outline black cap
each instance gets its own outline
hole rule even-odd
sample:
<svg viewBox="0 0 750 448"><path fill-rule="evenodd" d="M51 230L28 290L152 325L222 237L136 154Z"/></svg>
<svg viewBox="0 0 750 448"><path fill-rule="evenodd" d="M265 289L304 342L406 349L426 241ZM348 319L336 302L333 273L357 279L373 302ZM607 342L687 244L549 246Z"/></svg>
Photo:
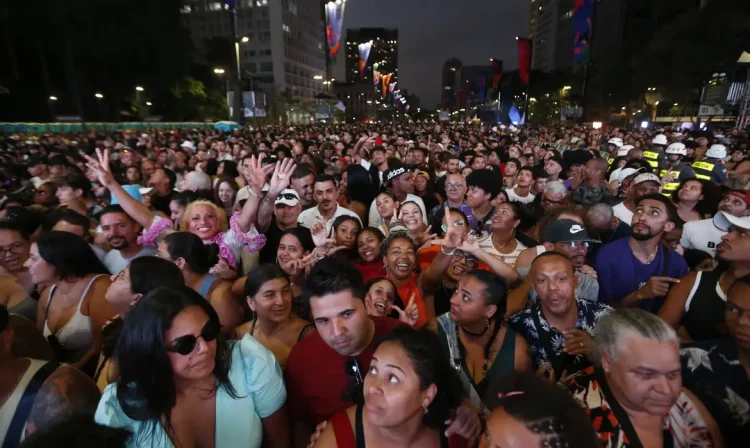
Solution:
<svg viewBox="0 0 750 448"><path fill-rule="evenodd" d="M552 243L559 242L567 242L580 241L594 243L599 243L600 241L595 239L589 238L588 234L584 226L575 221L567 219L559 219L549 224L545 231L544 237L544 241Z"/></svg>
<svg viewBox="0 0 750 448"><path fill-rule="evenodd" d="M388 170L385 175L385 181L390 182L394 179L406 173L411 172L411 168L405 165L401 164L393 164L391 167L390 165Z"/></svg>

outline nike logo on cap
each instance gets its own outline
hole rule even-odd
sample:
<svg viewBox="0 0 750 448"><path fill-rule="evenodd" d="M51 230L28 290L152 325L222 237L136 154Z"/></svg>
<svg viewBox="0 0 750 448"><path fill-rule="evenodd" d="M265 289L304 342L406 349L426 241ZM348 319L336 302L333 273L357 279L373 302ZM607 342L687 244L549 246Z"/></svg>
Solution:
<svg viewBox="0 0 750 448"><path fill-rule="evenodd" d="M575 234L580 232L584 230L580 225L575 225L570 228L570 232L571 234Z"/></svg>

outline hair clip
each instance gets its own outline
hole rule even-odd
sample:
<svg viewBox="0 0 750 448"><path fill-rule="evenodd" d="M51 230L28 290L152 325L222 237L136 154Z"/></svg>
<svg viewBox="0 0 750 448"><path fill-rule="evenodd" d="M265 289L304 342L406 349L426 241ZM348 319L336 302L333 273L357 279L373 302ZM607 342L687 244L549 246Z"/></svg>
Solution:
<svg viewBox="0 0 750 448"><path fill-rule="evenodd" d="M517 396L524 395L525 392L521 391L513 391L504 394L502 393L498 393L498 398L501 399L507 398L513 396Z"/></svg>

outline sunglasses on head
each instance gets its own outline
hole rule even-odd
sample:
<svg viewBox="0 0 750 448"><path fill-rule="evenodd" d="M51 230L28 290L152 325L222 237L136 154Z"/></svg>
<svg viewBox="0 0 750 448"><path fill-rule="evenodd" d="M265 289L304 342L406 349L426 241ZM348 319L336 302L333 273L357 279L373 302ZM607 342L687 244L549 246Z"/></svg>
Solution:
<svg viewBox="0 0 750 448"><path fill-rule="evenodd" d="M297 200L296 196L290 193L286 193L284 194L280 194L278 195L277 200L282 200L280 199L289 200Z"/></svg>
<svg viewBox="0 0 750 448"><path fill-rule="evenodd" d="M187 335L174 339L167 347L167 351L180 354L184 356L190 354L195 348L197 344L197 337L193 335ZM214 340L218 337L220 330L220 325L215 321L210 318L203 328L199 336L206 342L210 342Z"/></svg>

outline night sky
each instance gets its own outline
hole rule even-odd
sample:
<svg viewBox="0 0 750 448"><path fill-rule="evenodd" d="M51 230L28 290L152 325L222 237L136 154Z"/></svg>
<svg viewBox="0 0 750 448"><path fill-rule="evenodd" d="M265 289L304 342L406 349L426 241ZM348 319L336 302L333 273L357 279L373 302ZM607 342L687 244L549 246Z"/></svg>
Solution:
<svg viewBox="0 0 750 448"><path fill-rule="evenodd" d="M457 57L466 65L488 65L491 57L503 59L505 71L517 68L517 53L515 36L528 36L530 0L347 0L343 28L378 27L388 27L397 28L399 33L399 88L408 90L420 97L422 107L434 109L440 98L441 88L442 65L448 58ZM345 53L342 49L338 56L337 66L334 72L337 79L344 79Z"/></svg>

